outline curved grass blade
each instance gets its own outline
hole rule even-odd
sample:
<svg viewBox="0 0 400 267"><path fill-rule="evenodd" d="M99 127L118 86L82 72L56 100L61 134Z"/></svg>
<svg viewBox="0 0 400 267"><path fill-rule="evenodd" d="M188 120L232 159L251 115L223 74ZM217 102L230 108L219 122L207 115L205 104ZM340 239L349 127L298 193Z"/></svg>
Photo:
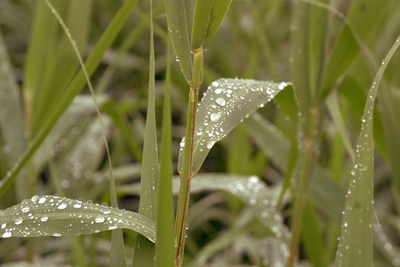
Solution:
<svg viewBox="0 0 400 267"><path fill-rule="evenodd" d="M30 199L26 199L21 203L4 210L0 211L0 237L5 238L11 237L66 236L80 235L97 233L102 231L125 228L133 230L149 239L150 241L155 242L156 237L155 232L155 223L150 219L134 212L87 202L56 196L44 195L46 196L35 196Z"/></svg>
<svg viewBox="0 0 400 267"><path fill-rule="evenodd" d="M365 106L359 140L356 151L356 158L354 167L351 173L352 175L346 197L347 197L343 218L341 232L335 260L335 266L372 266L373 262L372 235L373 201L374 155L373 126L373 114L375 101L377 90L385 69L394 53L400 45L400 35L387 54L378 71L371 86Z"/></svg>
<svg viewBox="0 0 400 267"><path fill-rule="evenodd" d="M3 142L1 148L7 159L9 165L11 166L17 162L19 158L23 153L26 147L26 142L24 134L25 130L21 105L20 102L18 88L16 78L12 73L12 69L3 39L0 32L0 105L1 109L0 114L0 135ZM25 176L22 172L16 180L16 193L17 199L21 200L27 197Z"/></svg>
<svg viewBox="0 0 400 267"><path fill-rule="evenodd" d="M177 59L179 62L181 69L186 81L189 83L192 78L192 57L189 36L189 20L191 20L191 14L186 3L191 1L179 0L164 0L166 8L167 19L168 25L168 29L171 40Z"/></svg>
<svg viewBox="0 0 400 267"><path fill-rule="evenodd" d="M274 98L274 96L290 84L284 82L280 83L276 83L264 81L258 81L246 79L227 79L223 78L213 82L206 91L198 108L195 129L193 160L193 165L192 169L193 173L197 173L210 150L215 143L223 138L237 125L245 118ZM178 170L182 171L183 151L183 146L184 142L182 142L180 152L178 166Z"/></svg>
<svg viewBox="0 0 400 267"><path fill-rule="evenodd" d="M206 49L214 37L219 28L226 13L232 1L233 0L203 0L199 1L196 1L196 5L194 15L192 34L192 49L197 49L201 48Z"/></svg>
<svg viewBox="0 0 400 267"><path fill-rule="evenodd" d="M13 180L40 146L58 120L76 96L82 89L86 81L82 69L75 77L64 94L62 100L58 103L59 105L55 108L54 113L51 114L49 119L40 130L32 142L30 146L25 152L18 162L7 174L0 182L0 196L8 188ZM119 10L110 24L97 43L85 64L88 74L91 75L100 63L103 55L110 46L123 26L137 0L127 0Z"/></svg>

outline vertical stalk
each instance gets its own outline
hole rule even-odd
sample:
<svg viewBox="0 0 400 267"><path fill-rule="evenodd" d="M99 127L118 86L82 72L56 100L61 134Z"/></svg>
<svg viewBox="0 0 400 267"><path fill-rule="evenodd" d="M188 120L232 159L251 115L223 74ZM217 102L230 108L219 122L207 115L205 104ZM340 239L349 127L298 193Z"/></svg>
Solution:
<svg viewBox="0 0 400 267"><path fill-rule="evenodd" d="M304 144L303 153L302 157L305 158L300 166L299 185L297 192L295 194L295 199L294 214L292 228L292 239L290 247L290 252L288 264L289 267L294 267L298 252L299 242L300 237L304 211L304 207L307 199L307 190L309 181L312 173L312 169L314 158L314 150L315 144L318 119L319 108L317 107L311 109L309 121L307 132L307 136L305 137Z"/></svg>
<svg viewBox="0 0 400 267"><path fill-rule="evenodd" d="M182 266L186 233L186 226L190 195L190 184L191 178L195 175L192 171L192 165L194 146L194 136L196 117L198 98L199 91L202 81L203 54L204 49L200 48L193 51L194 56L192 78L190 85L186 130L182 172L180 174L180 189L178 199L178 205L175 226L175 243L176 247L175 266Z"/></svg>

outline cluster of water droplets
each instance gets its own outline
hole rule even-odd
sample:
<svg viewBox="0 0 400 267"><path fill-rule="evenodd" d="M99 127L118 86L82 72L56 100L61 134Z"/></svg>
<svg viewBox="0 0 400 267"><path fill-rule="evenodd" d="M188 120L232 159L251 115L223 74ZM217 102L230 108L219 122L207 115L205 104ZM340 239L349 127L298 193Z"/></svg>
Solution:
<svg viewBox="0 0 400 267"><path fill-rule="evenodd" d="M147 237L154 242L155 238L155 226L154 222L147 218L136 213L107 206L106 204L101 205L92 203L91 201L85 202L57 196L38 196L34 195L31 199L25 200L21 203L0 212L0 238L19 237L48 236L60 237L60 236L90 234L102 231L120 228L129 228Z"/></svg>
<svg viewBox="0 0 400 267"><path fill-rule="evenodd" d="M256 110L263 107L266 103L273 99L275 95L287 86L287 83L275 83L264 81L259 81L248 79L228 79L224 78L213 82L208 88L198 106L195 130L194 142L195 146L193 160L193 171L197 172L209 151L215 143L225 137L233 128ZM183 153L184 143L181 143L181 151Z"/></svg>

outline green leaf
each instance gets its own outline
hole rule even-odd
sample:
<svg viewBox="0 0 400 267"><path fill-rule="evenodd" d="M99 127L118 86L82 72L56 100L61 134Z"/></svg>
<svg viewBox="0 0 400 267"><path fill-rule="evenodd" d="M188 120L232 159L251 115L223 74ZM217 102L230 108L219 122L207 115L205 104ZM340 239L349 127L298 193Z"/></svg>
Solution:
<svg viewBox="0 0 400 267"><path fill-rule="evenodd" d="M374 32L374 28L377 24L376 22L385 10L385 6L391 1L363 0L353 0L350 8L347 14L347 22L343 27L340 34L336 40L330 53L321 83L321 89L319 93L320 100L324 99L334 87L336 80L346 71L357 55L360 50L360 47L356 38L359 38L363 41L368 40L369 36ZM357 37L353 35L353 29L357 33ZM353 27L350 29L348 24L349 24Z"/></svg>
<svg viewBox="0 0 400 267"><path fill-rule="evenodd" d="M191 19L191 15L189 7L187 2L191 2L192 1L178 0L164 0L166 8L168 27L169 34L172 42L177 59L179 62L181 69L186 81L189 83L192 78L192 58L190 42L189 37L189 22Z"/></svg>
<svg viewBox="0 0 400 267"><path fill-rule="evenodd" d="M15 164L23 153L26 147L26 142L24 133L25 131L22 110L19 97L19 90L17 84L16 78L13 74L4 42L0 32L0 105L1 109L0 114L0 131L2 151L5 154L9 167ZM24 198L28 197L26 190L26 179L24 179L25 175L21 173L17 179L16 184L16 193L17 199L21 200Z"/></svg>
<svg viewBox="0 0 400 267"><path fill-rule="evenodd" d="M5 191L17 175L40 146L58 120L84 86L86 81L83 71L81 70L75 77L69 86L48 120L43 126L38 133L28 149L23 155L18 162L7 174L0 183L0 195ZM108 27L99 40L89 56L85 64L88 74L91 75L100 63L105 52L109 48L129 16L132 9L136 2L136 0L127 0L120 9Z"/></svg>
<svg viewBox="0 0 400 267"><path fill-rule="evenodd" d="M197 174L206 157L212 147L215 143L223 138L246 117L247 117L266 103L273 99L276 94L289 85L288 83L279 83L241 79L227 79L223 78L213 82L206 91L198 108L195 129L193 161L192 171ZM178 164L178 170L182 171L183 151L182 141Z"/></svg>
<svg viewBox="0 0 400 267"><path fill-rule="evenodd" d="M192 34L192 46L191 46L193 50L201 48L206 49L214 37L217 32L228 9L232 1L233 0L197 0L196 3L194 15Z"/></svg>
<svg viewBox="0 0 400 267"><path fill-rule="evenodd" d="M113 229L122 228L130 229L144 236L155 243L155 222L144 216L130 211L115 208L67 198L63 197L46 195L42 196L35 196L30 199L26 199L21 203L0 212L0 236L3 238L13 237L62 236L68 236L90 234Z"/></svg>
<svg viewBox="0 0 400 267"><path fill-rule="evenodd" d="M155 221L157 220L158 202L158 198L159 168L157 148L157 133L155 107L155 63L154 46L153 25L152 2L150 0L150 46L149 69L148 101L145 131L145 135L143 147L143 158L141 172L139 213L144 215ZM143 237L138 235L136 239L134 256L133 261L133 266L155 266L155 248L153 244Z"/></svg>
<svg viewBox="0 0 400 267"><path fill-rule="evenodd" d="M173 267L175 254L174 243L174 214L172 188L172 174L173 176L172 161L171 142L172 138L171 134L172 130L171 111L171 93L170 64L170 50L169 48L167 58L168 62L166 75L165 86L163 113L162 144L161 154L160 175L158 186L158 203L157 226L157 241L155 249L156 257L156 266L161 267Z"/></svg>
<svg viewBox="0 0 400 267"><path fill-rule="evenodd" d="M374 194L373 183L374 185L374 152L373 129L373 115L375 100L379 84L382 78L385 69L394 53L400 45L400 35L387 54L380 67L375 77L370 89L365 106L359 140L356 151L356 158L347 193L341 231L335 262L335 266L373 266L373 249L372 230Z"/></svg>

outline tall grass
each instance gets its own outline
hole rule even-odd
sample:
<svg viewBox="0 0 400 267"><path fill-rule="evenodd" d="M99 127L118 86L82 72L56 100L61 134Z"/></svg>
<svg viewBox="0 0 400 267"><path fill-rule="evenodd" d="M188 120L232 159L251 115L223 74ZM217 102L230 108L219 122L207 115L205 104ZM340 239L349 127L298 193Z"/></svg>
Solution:
<svg viewBox="0 0 400 267"><path fill-rule="evenodd" d="M305 0L289 2L279 1L184 1L180 0L140 1L43 0L27 3L5 0L0 3L0 210L0 263L11 266L21 263L34 266L239 266L400 266L399 233L399 180L398 153L399 149L398 71L400 35L399 1L357 0L347 1Z"/></svg>

